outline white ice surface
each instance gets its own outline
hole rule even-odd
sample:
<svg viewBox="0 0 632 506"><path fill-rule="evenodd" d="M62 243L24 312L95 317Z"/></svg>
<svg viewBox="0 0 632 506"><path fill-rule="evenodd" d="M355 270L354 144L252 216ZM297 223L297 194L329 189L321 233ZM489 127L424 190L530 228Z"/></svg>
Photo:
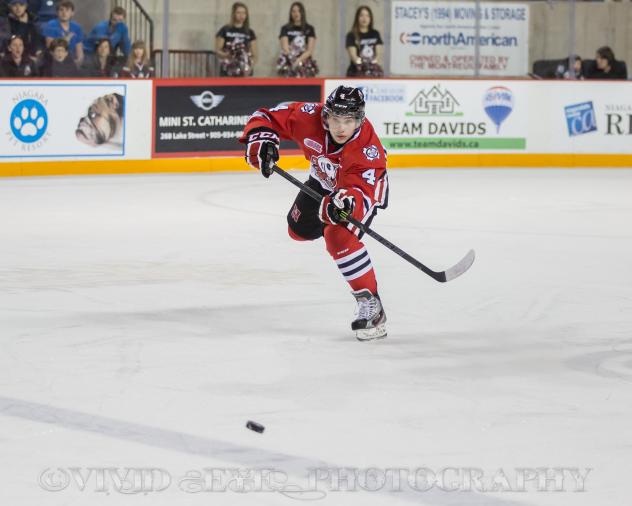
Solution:
<svg viewBox="0 0 632 506"><path fill-rule="evenodd" d="M165 492L127 496L112 490L100 493L93 475L82 492L75 483L58 492L44 491L37 478L47 468L155 467L167 470L175 480L188 471L207 467L278 468L297 484L306 484L307 467L482 468L491 474L501 467L508 474L518 467L591 467L585 492L416 492L408 488L399 493L331 492L314 505L376 505L391 504L505 506L513 505L620 506L631 504L632 437L632 170L410 170L391 172L390 206L374 222L375 229L434 269L447 268L473 247L478 256L470 272L449 283L440 285L367 237L388 318L389 337L382 342L358 343L348 329L355 303L321 242L299 244L287 238L285 216L297 190L276 175L267 181L255 174L0 179L0 505L289 505L301 502L277 493L184 493L175 483ZM249 418L266 425L262 436L243 428Z"/></svg>

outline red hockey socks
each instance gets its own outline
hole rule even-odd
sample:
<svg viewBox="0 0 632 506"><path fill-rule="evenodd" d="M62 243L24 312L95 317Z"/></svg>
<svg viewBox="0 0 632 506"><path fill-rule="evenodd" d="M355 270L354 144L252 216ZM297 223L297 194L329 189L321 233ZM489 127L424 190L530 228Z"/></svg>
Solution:
<svg viewBox="0 0 632 506"><path fill-rule="evenodd" d="M374 270L367 250L362 242L352 233L342 225L330 226L325 226L324 235L327 249L330 254L336 263L342 275L351 287L353 291L367 289L373 294L377 294L377 284Z"/></svg>

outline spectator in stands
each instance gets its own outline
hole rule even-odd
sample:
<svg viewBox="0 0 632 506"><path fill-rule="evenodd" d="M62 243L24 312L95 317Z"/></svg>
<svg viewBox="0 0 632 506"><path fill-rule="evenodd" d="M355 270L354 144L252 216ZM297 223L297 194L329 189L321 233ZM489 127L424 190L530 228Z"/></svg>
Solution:
<svg viewBox="0 0 632 506"><path fill-rule="evenodd" d="M123 7L117 6L112 9L109 20L102 21L95 26L87 37L85 43L85 52L88 54L94 54L98 42L105 38L109 39L111 44L113 57L119 50L125 61L129 56L131 45L128 28L126 24L126 11Z"/></svg>
<svg viewBox="0 0 632 506"><path fill-rule="evenodd" d="M9 12L8 4L9 0L0 0L0 17L3 16L7 16Z"/></svg>
<svg viewBox="0 0 632 506"><path fill-rule="evenodd" d="M155 75L154 67L150 65L149 55L144 41L137 41L133 43L127 64L123 67L117 77L126 78L153 78Z"/></svg>
<svg viewBox="0 0 632 506"><path fill-rule="evenodd" d="M81 77L75 62L69 52L69 42L64 38L57 38L52 41L47 52L41 74L44 77Z"/></svg>
<svg viewBox="0 0 632 506"><path fill-rule="evenodd" d="M1 63L3 74L7 77L21 77L25 78L37 76L37 68L35 62L25 51L25 44L20 35L12 35L7 46L7 51Z"/></svg>
<svg viewBox="0 0 632 506"><path fill-rule="evenodd" d="M27 0L10 0L8 5L10 10L8 17L11 34L20 36L25 46L25 54L33 56L38 56L43 49L43 40L35 23L33 16L29 13L28 8Z"/></svg>
<svg viewBox="0 0 632 506"><path fill-rule="evenodd" d="M34 14L34 17L38 17L39 12L42 8L42 4L44 4L44 10L49 9L52 15L45 21L56 18L55 9L55 0L27 0L28 6L28 11ZM0 16L6 16L10 11L9 6L10 0L0 0ZM46 4L50 4L49 6Z"/></svg>
<svg viewBox="0 0 632 506"><path fill-rule="evenodd" d="M281 28L280 37L281 53L277 65L278 74L283 77L315 77L318 73L318 67L312 56L315 47L316 37L314 27L307 23L305 7L301 2L294 2L290 8L288 23Z"/></svg>
<svg viewBox="0 0 632 506"><path fill-rule="evenodd" d="M559 79L584 79L582 71L582 58L578 55L571 55L566 61L558 65L555 73L555 77ZM571 67L573 70L573 77L571 74Z"/></svg>
<svg viewBox="0 0 632 506"><path fill-rule="evenodd" d="M0 51L2 51L4 45L4 41L8 39L11 33L9 21L5 15L0 18Z"/></svg>
<svg viewBox="0 0 632 506"><path fill-rule="evenodd" d="M589 69L587 77L589 79L627 79L627 69L624 61L616 61L614 53L610 47L605 46L598 49L596 53L595 64Z"/></svg>
<svg viewBox="0 0 632 506"><path fill-rule="evenodd" d="M84 36L80 25L72 20L75 12L75 7L72 1L64 0L57 5L57 19L53 19L44 25L43 34L46 39L46 44L48 48L54 39L63 38L68 42L68 51L75 60L77 64L81 64L84 58L83 44Z"/></svg>
<svg viewBox="0 0 632 506"><path fill-rule="evenodd" d="M57 18L57 6L58 0L29 0L29 11L34 14L40 31L43 31L43 26L50 21Z"/></svg>
<svg viewBox="0 0 632 506"><path fill-rule="evenodd" d="M250 27L248 9L243 2L235 2L232 6L230 24L224 26L216 33L215 51L221 62L220 75L225 76L247 76L252 75L253 67L257 60L257 44L255 32Z"/></svg>
<svg viewBox="0 0 632 506"><path fill-rule="evenodd" d="M82 68L84 74L89 77L108 78L114 76L114 60L112 46L109 38L104 38L97 42L95 54L87 55Z"/></svg>
<svg viewBox="0 0 632 506"><path fill-rule="evenodd" d="M347 76L351 77L358 76L364 76L379 77L383 75L381 64L383 44L379 31L375 30L373 26L373 15L369 6L359 6L356 12L352 29L346 36L346 47L351 61L347 71Z"/></svg>

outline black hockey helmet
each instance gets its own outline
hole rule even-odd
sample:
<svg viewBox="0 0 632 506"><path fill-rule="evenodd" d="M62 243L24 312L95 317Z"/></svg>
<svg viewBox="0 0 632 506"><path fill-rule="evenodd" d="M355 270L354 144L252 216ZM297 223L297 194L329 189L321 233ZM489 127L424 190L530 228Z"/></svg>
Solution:
<svg viewBox="0 0 632 506"><path fill-rule="evenodd" d="M350 116L355 118L358 122L358 127L365 118L365 102L363 93L360 89L341 85L336 88L328 97L323 106L322 111L322 117L324 125L327 129L327 119L329 115L342 116Z"/></svg>

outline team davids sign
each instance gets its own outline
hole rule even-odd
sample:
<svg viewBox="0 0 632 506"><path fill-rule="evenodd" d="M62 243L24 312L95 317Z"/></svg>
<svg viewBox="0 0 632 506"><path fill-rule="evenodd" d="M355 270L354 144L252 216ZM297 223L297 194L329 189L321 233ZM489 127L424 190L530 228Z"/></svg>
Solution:
<svg viewBox="0 0 632 506"><path fill-rule="evenodd" d="M478 152L482 150L491 151L524 151L527 145L525 128L528 118L528 109L524 100L520 100L524 83L496 85L492 82L477 81L473 82L449 81L395 81L379 80L359 84L365 94L367 105L367 115L372 122L386 149L391 153L440 152L451 151ZM326 93L341 83L358 86L358 81L327 81Z"/></svg>
<svg viewBox="0 0 632 506"><path fill-rule="evenodd" d="M460 153L599 154L632 154L632 84L624 82L566 82L562 81L424 80L327 80L324 88L327 93L340 84L359 86L365 94L367 116L390 154Z"/></svg>

